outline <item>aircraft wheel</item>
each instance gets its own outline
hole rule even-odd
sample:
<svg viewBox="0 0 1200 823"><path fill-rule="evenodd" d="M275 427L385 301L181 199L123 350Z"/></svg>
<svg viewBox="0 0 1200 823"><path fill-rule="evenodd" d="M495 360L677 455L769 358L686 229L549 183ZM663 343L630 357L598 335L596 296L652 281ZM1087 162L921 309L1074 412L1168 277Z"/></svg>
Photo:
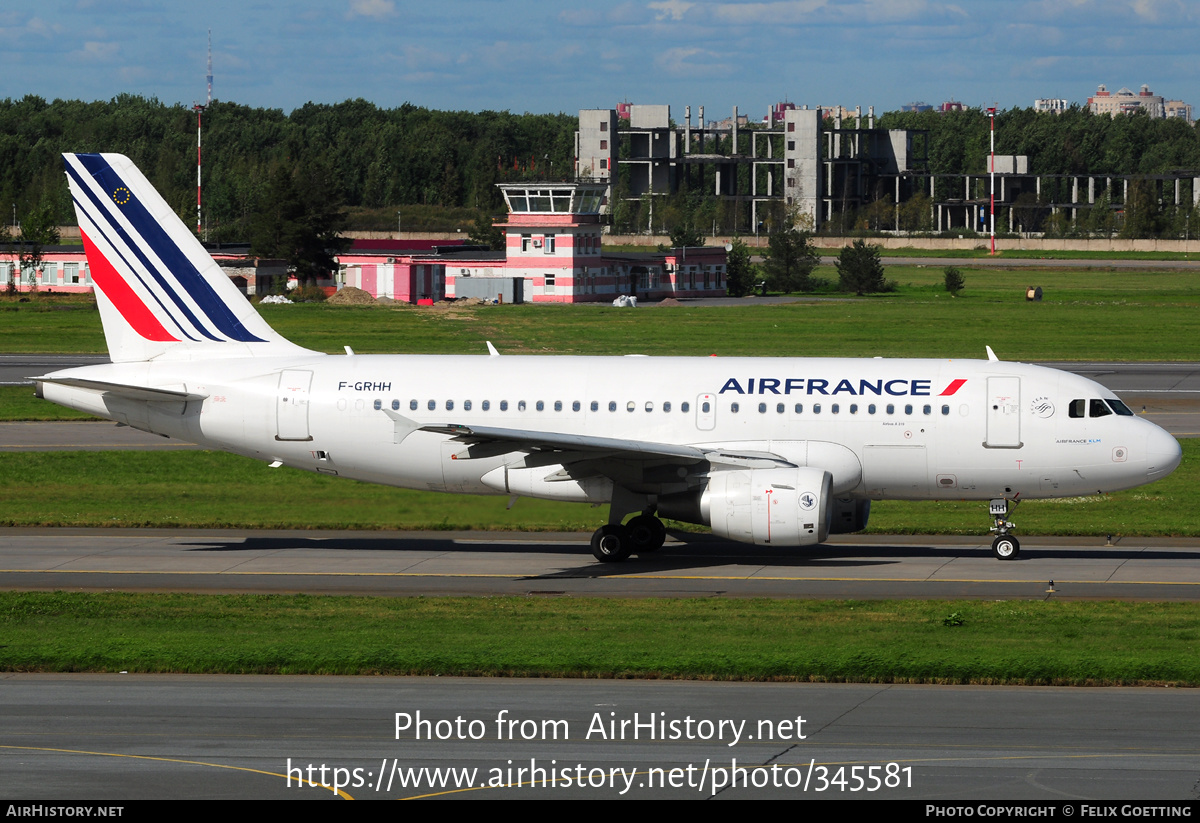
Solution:
<svg viewBox="0 0 1200 823"><path fill-rule="evenodd" d="M594 556L602 562L618 562L626 560L633 551L633 545L628 531L624 526L608 524L595 531L591 539L591 547Z"/></svg>
<svg viewBox="0 0 1200 823"><path fill-rule="evenodd" d="M655 551L663 546L666 538L666 529L661 520L652 515L642 514L631 519L626 526L634 553L646 553Z"/></svg>
<svg viewBox="0 0 1200 823"><path fill-rule="evenodd" d="M1016 538L1006 535L996 537L992 545L993 555L1000 560L1014 560L1019 556L1020 546Z"/></svg>

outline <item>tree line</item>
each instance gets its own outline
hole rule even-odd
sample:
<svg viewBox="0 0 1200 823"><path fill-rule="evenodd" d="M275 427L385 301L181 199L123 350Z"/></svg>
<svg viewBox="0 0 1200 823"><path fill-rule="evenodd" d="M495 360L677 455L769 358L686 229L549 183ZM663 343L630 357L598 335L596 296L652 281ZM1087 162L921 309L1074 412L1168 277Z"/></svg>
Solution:
<svg viewBox="0 0 1200 823"><path fill-rule="evenodd" d="M209 236L221 240L246 240L252 218L286 187L280 172L296 177L293 183L306 196L319 197L327 208L383 212L387 227L396 226L396 211L400 206L503 212L503 203L495 183L532 178L567 179L573 175L575 115L439 111L407 104L387 110L360 99L332 105L310 103L291 112L214 101L203 114L203 200ZM197 115L189 107L127 94L98 102L47 100L32 96L0 101L0 207L15 211L17 218L46 206L63 225L75 222L60 160L63 152L116 152L128 155L189 225L195 216Z"/></svg>
<svg viewBox="0 0 1200 823"><path fill-rule="evenodd" d="M204 112L204 208L209 239L246 240L281 207L280 196L297 197L329 218L322 224L385 229L396 225L397 211L402 210L401 223L412 229L422 211L459 209L458 225L504 210L495 183L531 179L572 179L576 115L438 111L408 104L387 110L359 98L336 104L308 104L291 112L216 101ZM107 101L45 100L33 95L0 101L0 209L14 212L17 220L44 208L61 224L75 222L62 171L61 152L115 151L130 156L189 225L195 212L196 114L187 106L124 94ZM1195 128L1180 120L1153 120L1141 114L1110 118L1076 107L1059 116L1014 108L996 114L996 152L1028 155L1031 174L1155 175L1200 168L1200 139ZM929 170L937 174L983 174L989 145L989 120L986 112L976 109L957 112L888 112L877 120L878 127L928 131ZM1200 228L1187 196L1187 210L1173 210L1151 186L1142 185L1129 195L1136 218L1115 226L1108 201L1081 226L1041 225L1049 231L1135 231L1147 237ZM671 231L682 225L697 233L730 228L734 221L728 206L699 185L654 204L654 228ZM928 198L922 193L897 211L882 191L875 202L846 224L862 230L901 220L909 230L927 230ZM626 205L613 218L636 227L650 222ZM767 212L763 231L770 234L786 222L786 215ZM1030 220L1046 220L1037 202L1024 204Z"/></svg>

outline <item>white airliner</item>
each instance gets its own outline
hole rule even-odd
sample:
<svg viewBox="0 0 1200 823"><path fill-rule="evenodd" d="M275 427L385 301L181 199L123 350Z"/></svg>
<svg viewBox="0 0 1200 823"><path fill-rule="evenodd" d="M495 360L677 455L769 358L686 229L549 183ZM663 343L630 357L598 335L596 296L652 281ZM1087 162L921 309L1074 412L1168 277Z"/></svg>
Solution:
<svg viewBox="0 0 1200 823"><path fill-rule="evenodd" d="M872 499L990 501L995 557L1014 560L1020 550L1007 513L1018 500L1098 494L1138 486L1166 476L1181 462L1181 447L1169 433L1132 413L1111 391L1082 377L1041 367L989 360L923 360L771 358L535 357L468 356L328 355L292 345L269 327L135 166L120 154L64 156L112 364L63 370L36 378L40 397L144 430L284 466L413 489L611 504L607 522L591 538L593 554L605 562L659 549L667 533L659 517L706 525L725 539L761 545L805 546L866 527Z"/></svg>

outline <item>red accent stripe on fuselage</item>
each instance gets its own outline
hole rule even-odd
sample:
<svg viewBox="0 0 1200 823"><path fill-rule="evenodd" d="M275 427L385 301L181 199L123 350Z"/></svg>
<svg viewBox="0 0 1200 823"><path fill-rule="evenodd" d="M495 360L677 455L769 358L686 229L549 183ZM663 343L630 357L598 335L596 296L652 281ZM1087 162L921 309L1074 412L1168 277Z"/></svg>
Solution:
<svg viewBox="0 0 1200 823"><path fill-rule="evenodd" d="M162 325L156 317L82 230L81 235L92 277L95 282L117 309L125 320L139 335L148 340L164 342L177 342L177 338L173 337Z"/></svg>
<svg viewBox="0 0 1200 823"><path fill-rule="evenodd" d="M954 379L939 396L948 396L953 395L968 381L965 379Z"/></svg>

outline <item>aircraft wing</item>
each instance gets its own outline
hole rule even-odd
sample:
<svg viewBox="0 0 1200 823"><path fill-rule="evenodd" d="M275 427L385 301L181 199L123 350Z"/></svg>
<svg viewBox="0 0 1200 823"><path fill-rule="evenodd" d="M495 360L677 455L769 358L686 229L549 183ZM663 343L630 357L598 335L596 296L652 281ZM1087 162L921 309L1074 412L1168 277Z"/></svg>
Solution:
<svg viewBox="0 0 1200 823"><path fill-rule="evenodd" d="M481 445L483 449L468 448L456 458L467 459L514 451L574 453L583 459L602 456L629 460L678 461L689 463L707 462L750 467L795 467L792 463L772 453L712 448L565 433L452 424L423 426L418 430L449 435L466 444Z"/></svg>

